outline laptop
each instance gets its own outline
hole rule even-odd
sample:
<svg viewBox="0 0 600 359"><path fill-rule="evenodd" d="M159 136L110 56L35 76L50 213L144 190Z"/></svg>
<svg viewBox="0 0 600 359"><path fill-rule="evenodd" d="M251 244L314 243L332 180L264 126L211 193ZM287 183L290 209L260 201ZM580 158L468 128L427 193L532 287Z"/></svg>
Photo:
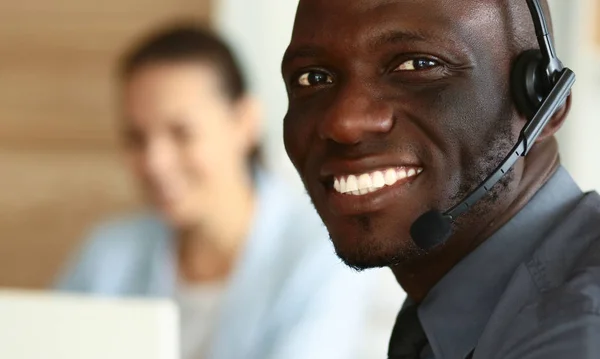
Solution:
<svg viewBox="0 0 600 359"><path fill-rule="evenodd" d="M179 359L179 328L178 311L175 304L166 300L126 299L114 299L61 294L46 292L0 290L0 358L7 359L173 359Z"/></svg>

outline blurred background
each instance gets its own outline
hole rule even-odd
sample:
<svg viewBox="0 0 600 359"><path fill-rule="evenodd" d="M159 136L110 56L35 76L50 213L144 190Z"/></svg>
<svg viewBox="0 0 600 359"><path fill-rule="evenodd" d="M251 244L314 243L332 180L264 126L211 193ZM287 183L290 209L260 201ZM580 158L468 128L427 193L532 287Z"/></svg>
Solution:
<svg viewBox="0 0 600 359"><path fill-rule="evenodd" d="M182 16L214 26L234 47L241 58L253 90L265 104L264 142L267 165L283 175L301 191L294 172L283 149L281 122L287 106L287 99L279 71L280 59L289 39L297 0L70 0L0 0L0 287L40 288L48 286L63 263L91 224L109 215L133 209L139 205L133 184L120 161L116 127L114 65L118 56L130 43L158 25ZM600 0L550 0L553 8L558 50L562 60L579 74L575 88L572 114L559 139L564 163L585 191L600 187ZM390 280L390 291L397 290Z"/></svg>

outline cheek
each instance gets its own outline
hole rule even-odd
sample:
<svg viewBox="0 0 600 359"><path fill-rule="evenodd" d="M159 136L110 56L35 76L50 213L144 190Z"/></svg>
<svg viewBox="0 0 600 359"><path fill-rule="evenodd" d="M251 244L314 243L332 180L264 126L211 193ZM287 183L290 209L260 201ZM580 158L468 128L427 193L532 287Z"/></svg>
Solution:
<svg viewBox="0 0 600 359"><path fill-rule="evenodd" d="M304 110L296 111L292 109L286 115L284 119L284 143L286 151L290 159L298 171L300 171L303 163L305 162L311 141L312 128L314 124L310 118L310 115L305 113Z"/></svg>
<svg viewBox="0 0 600 359"><path fill-rule="evenodd" d="M184 158L184 166L186 175L189 179L198 183L221 183L229 181L231 177L235 177L238 171L238 167L244 166L244 162L243 154L238 153L237 148L232 145L227 139L220 139L213 136L213 138L204 138L193 143L182 149L182 158Z"/></svg>
<svg viewBox="0 0 600 359"><path fill-rule="evenodd" d="M426 115L424 119L431 131L444 143L440 144L449 148L467 145L476 145L481 139L481 135L489 130L493 130L493 125L502 114L499 110L503 108L501 99L504 97L496 91L490 91L484 87L480 88L471 84L465 83L460 86L446 86L433 92L427 91L422 92L418 95L420 106Z"/></svg>
<svg viewBox="0 0 600 359"><path fill-rule="evenodd" d="M406 110L414 114L415 122L419 122L425 132L431 156L430 170L432 175L431 188L444 203L439 203L444 206L455 203L453 197L467 182L471 182L482 166L479 162L494 144L493 140L503 134L503 127L510 123L510 98L507 90L500 86L489 86L490 83L497 83L497 79L490 79L480 75L474 75L479 81L465 78L453 84L434 88L424 88L411 94L411 108Z"/></svg>
<svg viewBox="0 0 600 359"><path fill-rule="evenodd" d="M180 151L180 157L182 161L181 166L182 170L189 182L196 183L201 182L206 180L206 177L210 176L211 170L214 166L212 159L214 155L210 152L208 147L202 142L196 141L195 143L191 143L184 146L183 145Z"/></svg>
<svg viewBox="0 0 600 359"><path fill-rule="evenodd" d="M130 149L126 154L126 162L131 173L136 179L142 183L149 184L155 182L164 176L162 169L152 163L147 154L142 150L136 150Z"/></svg>
<svg viewBox="0 0 600 359"><path fill-rule="evenodd" d="M287 153L291 161L295 164L295 160L299 155L297 146L297 142L294 133L295 133L293 121L289 113L284 117L283 126L283 132L284 146Z"/></svg>

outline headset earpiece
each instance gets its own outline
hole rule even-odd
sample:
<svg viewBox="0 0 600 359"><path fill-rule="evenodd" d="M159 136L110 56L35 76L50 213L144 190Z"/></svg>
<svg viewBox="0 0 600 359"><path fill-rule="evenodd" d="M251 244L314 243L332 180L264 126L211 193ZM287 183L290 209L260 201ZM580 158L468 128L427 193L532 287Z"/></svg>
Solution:
<svg viewBox="0 0 600 359"><path fill-rule="evenodd" d="M518 111L525 115L527 119L531 119L549 92L549 80L545 72L542 53L538 50L529 50L522 53L515 62L511 74L511 87L512 95L517 107Z"/></svg>
<svg viewBox="0 0 600 359"><path fill-rule="evenodd" d="M539 0L527 0L527 4L532 16L540 50L532 50L526 51L519 55L512 67L510 77L510 83L511 93L519 112L526 116L527 121L522 130L518 141L515 145L494 171L477 187L458 203L443 213L436 210L432 210L420 216L411 226L411 235L414 241L421 249L428 250L443 243L452 236L452 225L457 218L470 209L490 191L510 170L520 157L526 156L533 146L545 127L567 99L575 80L575 74L569 68L565 68L556 55L543 10Z"/></svg>

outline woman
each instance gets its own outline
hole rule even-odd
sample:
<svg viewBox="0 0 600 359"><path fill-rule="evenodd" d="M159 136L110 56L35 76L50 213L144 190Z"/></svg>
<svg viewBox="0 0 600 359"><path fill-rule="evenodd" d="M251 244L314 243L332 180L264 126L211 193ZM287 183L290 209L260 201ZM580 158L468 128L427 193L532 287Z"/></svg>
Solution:
<svg viewBox="0 0 600 359"><path fill-rule="evenodd" d="M239 68L226 45L211 33L194 27L181 26L154 34L124 57L120 71L122 126L130 166L152 208L148 212L102 224L95 229L60 281L60 289L115 296L171 297L177 301L181 309L183 358L198 359L261 359L352 358L358 350L370 289L369 277L356 275L341 264L334 254L325 229L306 198L293 196L283 183L261 169L256 156L259 137L259 110L257 104L248 94Z"/></svg>

